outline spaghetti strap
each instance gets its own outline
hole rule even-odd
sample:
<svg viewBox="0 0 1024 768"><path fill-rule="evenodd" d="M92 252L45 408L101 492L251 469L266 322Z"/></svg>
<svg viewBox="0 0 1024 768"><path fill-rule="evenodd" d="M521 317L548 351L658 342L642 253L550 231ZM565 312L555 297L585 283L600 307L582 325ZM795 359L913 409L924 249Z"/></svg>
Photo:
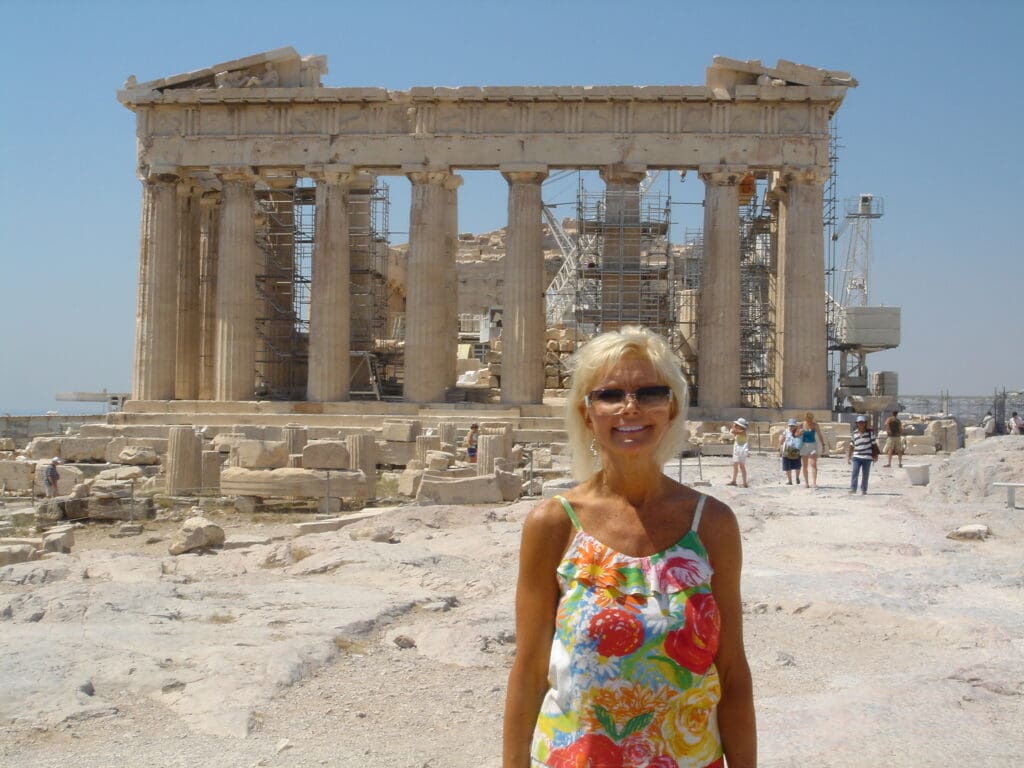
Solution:
<svg viewBox="0 0 1024 768"><path fill-rule="evenodd" d="M559 501L577 530L583 530L577 517L575 512L567 500L561 495L556 495L553 497Z"/></svg>
<svg viewBox="0 0 1024 768"><path fill-rule="evenodd" d="M690 531L697 532L701 519L703 508L707 497L705 494L701 494L696 506L693 520Z"/></svg>

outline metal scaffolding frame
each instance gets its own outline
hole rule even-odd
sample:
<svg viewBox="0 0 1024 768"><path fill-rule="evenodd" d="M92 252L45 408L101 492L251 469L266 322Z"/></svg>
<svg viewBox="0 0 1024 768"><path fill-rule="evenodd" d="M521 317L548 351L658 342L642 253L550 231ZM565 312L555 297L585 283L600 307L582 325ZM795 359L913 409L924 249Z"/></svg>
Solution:
<svg viewBox="0 0 1024 768"><path fill-rule="evenodd" d="M308 362L309 316L313 250L316 240L316 188L309 179L301 179L291 188L258 190L256 198L256 240L261 259L257 274L257 398L276 400L304 400ZM389 246L389 188L379 184L367 190L351 192L349 202L351 349L369 363L352 364L352 393L378 393L377 379L401 364L400 353L382 351L387 333L387 257Z"/></svg>
<svg viewBox="0 0 1024 768"><path fill-rule="evenodd" d="M740 279L741 293L740 316L740 356L741 402L746 407L777 407L779 398L776 388L775 365L775 289L777 268L776 239L772 236L777 223L767 197L768 181L765 173L761 179L749 178L751 187L749 197L741 196L740 215Z"/></svg>

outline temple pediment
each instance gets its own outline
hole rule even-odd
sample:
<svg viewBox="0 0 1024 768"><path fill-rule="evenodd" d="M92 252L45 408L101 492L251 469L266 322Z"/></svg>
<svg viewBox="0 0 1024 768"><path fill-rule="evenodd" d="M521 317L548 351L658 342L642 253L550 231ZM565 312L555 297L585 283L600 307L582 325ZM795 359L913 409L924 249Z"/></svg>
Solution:
<svg viewBox="0 0 1024 768"><path fill-rule="evenodd" d="M119 94L163 92L170 90L191 90L320 87L320 77L327 72L326 56L300 56L292 47L288 46L224 62L200 69L155 80L139 83L133 75L128 78Z"/></svg>

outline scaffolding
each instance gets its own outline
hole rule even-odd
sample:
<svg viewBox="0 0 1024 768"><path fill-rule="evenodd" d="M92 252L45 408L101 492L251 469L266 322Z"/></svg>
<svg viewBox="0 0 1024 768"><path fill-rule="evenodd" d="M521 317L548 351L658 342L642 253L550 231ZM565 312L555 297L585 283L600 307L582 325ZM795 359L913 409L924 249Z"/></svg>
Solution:
<svg viewBox="0 0 1024 768"><path fill-rule="evenodd" d="M256 396L261 399L282 400L303 399L307 366L311 266L314 241L315 188L301 183L290 188L258 190L256 197L256 241L260 255L256 281L257 297L256 344Z"/></svg>
<svg viewBox="0 0 1024 768"><path fill-rule="evenodd" d="M257 191L256 240L260 255L257 283L258 309L257 315L256 396L262 400L304 400L308 365L309 316L313 252L316 239L316 188L305 178L290 188ZM350 388L354 394L380 395L380 386L401 362L394 352L381 352L387 332L387 257L389 246L389 191L386 184L351 191L349 201L350 268L352 379Z"/></svg>
<svg viewBox="0 0 1024 768"><path fill-rule="evenodd" d="M748 177L749 193L741 195L740 216L740 355L741 403L748 407L775 407L779 400L775 385L775 297L776 255L774 232L777 223L773 217L773 210L768 201L768 175L763 173L762 178Z"/></svg>
<svg viewBox="0 0 1024 768"><path fill-rule="evenodd" d="M572 278L565 286L572 296L572 323L581 337L588 338L597 333L630 324L644 325L672 340L677 340L674 261L670 258L671 246L669 235L670 200L666 195L616 191L610 194L590 194L580 185L577 202L576 262Z"/></svg>

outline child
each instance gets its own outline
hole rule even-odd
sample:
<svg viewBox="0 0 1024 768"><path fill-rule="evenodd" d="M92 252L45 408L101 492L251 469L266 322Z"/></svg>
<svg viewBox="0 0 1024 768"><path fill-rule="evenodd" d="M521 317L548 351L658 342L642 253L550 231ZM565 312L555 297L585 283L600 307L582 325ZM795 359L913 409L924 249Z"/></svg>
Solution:
<svg viewBox="0 0 1024 768"><path fill-rule="evenodd" d="M726 485L737 486L737 473L742 475L742 487L748 488L746 464L746 459L749 454L748 433L747 435L748 424L747 420L741 417L732 423L730 430L734 437L732 469L732 480Z"/></svg>

